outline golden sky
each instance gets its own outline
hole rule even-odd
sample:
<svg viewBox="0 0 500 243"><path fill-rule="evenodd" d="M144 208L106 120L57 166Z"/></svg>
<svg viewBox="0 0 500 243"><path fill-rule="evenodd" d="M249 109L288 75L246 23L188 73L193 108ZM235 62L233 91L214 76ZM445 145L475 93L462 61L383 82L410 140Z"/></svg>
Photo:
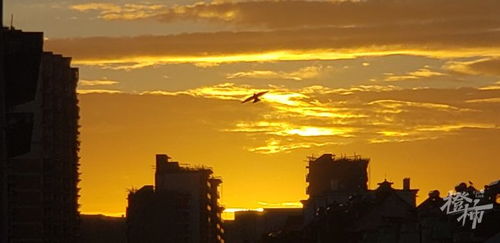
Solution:
<svg viewBox="0 0 500 243"><path fill-rule="evenodd" d="M120 215L125 211L127 189L153 183L154 155L163 152L184 163L209 165L223 179L222 202L226 208L258 208L278 206L296 206L299 200L305 199L306 156L330 153L351 155L356 153L370 158L370 188L386 178L400 188L403 177L412 177L412 187L420 189L418 202L426 199L428 190L439 189L444 194L461 181L472 181L478 188L499 178L500 106L500 2L496 0L462 0L260 1L111 0L90 2L81 0L18 1L5 0L6 16L15 13L14 27L29 31L45 31L45 49L73 57L73 64L80 68L79 96L81 111L81 212ZM241 104L240 100L253 93L269 90L257 104Z"/></svg>

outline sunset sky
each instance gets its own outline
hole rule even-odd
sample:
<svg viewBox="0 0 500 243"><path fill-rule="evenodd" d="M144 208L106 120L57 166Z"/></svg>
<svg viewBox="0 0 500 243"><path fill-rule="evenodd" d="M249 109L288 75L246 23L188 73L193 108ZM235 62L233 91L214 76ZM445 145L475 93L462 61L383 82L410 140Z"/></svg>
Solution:
<svg viewBox="0 0 500 243"><path fill-rule="evenodd" d="M461 181L472 181L478 189L500 177L500 0L436 0L274 1L106 0L93 2L81 0L5 0L5 23L10 23L10 15L14 13L14 27L27 31L43 31L46 37L45 50L73 57L73 64L80 69L79 96L81 112L81 168L81 212L120 215L125 212L127 189L153 183L155 154L164 153L183 163L209 166L223 179L222 202L226 208L257 208L296 205L305 198L306 157L326 153L360 155L370 158L370 189L386 178L400 189L403 177L412 177L412 187L420 189L418 201L424 200L430 190L439 189L443 195ZM249 94L269 90L260 103L239 103Z"/></svg>

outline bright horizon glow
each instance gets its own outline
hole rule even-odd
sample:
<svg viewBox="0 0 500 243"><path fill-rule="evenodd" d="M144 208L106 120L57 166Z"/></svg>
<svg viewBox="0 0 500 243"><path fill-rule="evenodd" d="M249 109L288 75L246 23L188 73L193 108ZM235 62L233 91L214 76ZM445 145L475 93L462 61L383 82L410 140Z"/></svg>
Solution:
<svg viewBox="0 0 500 243"><path fill-rule="evenodd" d="M387 47L382 48L362 49L340 49L336 50L330 49L303 50L299 51L295 50L286 50L244 54L234 54L203 56L171 56L167 55L163 56L137 56L114 58L101 58L91 59L75 57L73 63L76 65L96 66L119 65L113 69L134 69L157 65L187 63L191 63L203 66L205 65L209 67L215 65L226 63L251 62L297 61L325 60L333 60L352 59L364 57L369 57L393 55L407 55L440 58L449 58L483 56L500 56L500 49L494 48L465 48L458 50L449 51L437 50L400 49L396 47L393 48ZM382 51L379 49L388 49Z"/></svg>
<svg viewBox="0 0 500 243"><path fill-rule="evenodd" d="M222 216L223 220L234 220L234 216L236 212L247 211L263 212L265 208L228 208L223 211ZM112 213L102 212L81 212L81 214L86 215L102 215L112 217L122 217L126 216L126 212L116 212ZM300 207L293 204L291 205L287 203L283 203L281 207L277 206L273 207L265 207L268 208L301 208L301 205ZM296 203L299 204L301 203Z"/></svg>

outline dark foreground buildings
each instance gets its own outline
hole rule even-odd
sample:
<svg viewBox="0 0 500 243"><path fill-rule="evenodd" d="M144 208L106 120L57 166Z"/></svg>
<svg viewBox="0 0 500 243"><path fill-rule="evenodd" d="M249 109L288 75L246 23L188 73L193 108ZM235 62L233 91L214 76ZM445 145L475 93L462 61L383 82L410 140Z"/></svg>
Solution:
<svg viewBox="0 0 500 243"><path fill-rule="evenodd" d="M222 181L212 176L212 169L201 167L197 168L182 166L177 162L169 161L169 156L160 153L156 158L155 186L147 185L138 190L131 191L128 197L127 220L127 237L129 243L165 243L169 242L184 243L215 243L224 242L221 214L223 209L218 202L219 196L218 187Z"/></svg>
<svg viewBox="0 0 500 243"><path fill-rule="evenodd" d="M0 115L0 172L0 242L76 242L78 226L78 153L79 146L78 137L78 124L79 112L77 104L76 88L78 77L78 71L70 66L71 59L43 51L43 33L24 32L11 28L7 29L2 26L0 33Z"/></svg>
<svg viewBox="0 0 500 243"><path fill-rule="evenodd" d="M317 158L312 158L308 165L309 172L306 179L308 183L307 191L308 199L303 201L303 209L266 209L262 212L251 211L237 212L234 221L225 221L227 243L234 243L387 243L500 243L500 181L494 182L486 186L483 193L473 187L462 183L455 188L455 192L466 192L478 201L478 205L493 204L493 208L484 213L481 223L473 230L469 221L464 227L457 219L460 215L448 215L441 209L445 204L444 198L436 191L431 192L428 199L416 207L416 198L417 190L410 187L410 178L403 179L403 189L395 189L390 181L379 182L377 188L372 190L367 187L368 178L367 171L369 160L358 156L337 158L334 154L325 154Z"/></svg>
<svg viewBox="0 0 500 243"><path fill-rule="evenodd" d="M326 154L316 159L312 159L309 163L309 173L307 179L309 183L307 192L309 196L308 200L303 201L305 222L301 234L301 238L293 242L372 242L405 243L478 242L500 242L500 205L498 199L500 195L500 185L498 181L486 186L482 192L473 187L462 183L455 188L456 192L467 192L470 202L464 201L451 206L464 205L470 203L478 206L492 204L492 209L484 212L476 229L471 228L473 217L479 215L472 211L466 213L448 214L442 211L446 200L451 205L451 200L440 197L439 192L434 191L429 194L429 198L417 207L416 199L417 190L410 187L410 178L403 179L403 189L396 189L392 187L393 183L383 180L374 191L367 188L367 175L366 171L369 160L357 156L349 158L344 157L338 158L331 154ZM462 214L466 220L458 220ZM277 239L267 242L283 242Z"/></svg>
<svg viewBox="0 0 500 243"><path fill-rule="evenodd" d="M84 243L126 243L126 223L124 217L113 217L101 215L86 215L82 214L80 217L80 231L79 242Z"/></svg>
<svg viewBox="0 0 500 243"><path fill-rule="evenodd" d="M224 222L225 236L226 242L231 243L243 243L266 242L266 238L278 238L285 242L295 239L300 239L301 235L299 234L293 234L293 232L299 232L303 225L303 215L302 208L265 208L261 211L256 211L252 210L235 212L235 216L234 220L227 220ZM287 237L280 238L285 235Z"/></svg>
<svg viewBox="0 0 500 243"><path fill-rule="evenodd" d="M320 157L309 162L309 173L307 177L309 184L307 190L308 200L303 201L304 207L305 224L303 233L304 241L310 242L418 242L418 232L416 231L415 208L417 190L410 188L410 178L403 179L403 189L394 189L391 182L385 181L378 184L378 188L370 191L367 187L368 178L367 171L369 160L358 156L337 158L331 154L325 154Z"/></svg>

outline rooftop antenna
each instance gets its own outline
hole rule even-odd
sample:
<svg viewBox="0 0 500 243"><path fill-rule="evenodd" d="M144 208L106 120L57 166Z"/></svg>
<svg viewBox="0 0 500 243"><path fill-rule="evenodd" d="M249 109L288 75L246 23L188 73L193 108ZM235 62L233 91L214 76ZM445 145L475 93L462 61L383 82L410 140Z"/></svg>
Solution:
<svg viewBox="0 0 500 243"><path fill-rule="evenodd" d="M3 0L0 0L0 31L3 27Z"/></svg>
<svg viewBox="0 0 500 243"><path fill-rule="evenodd" d="M370 163L368 163L368 187L370 190L371 186L371 174Z"/></svg>
<svg viewBox="0 0 500 243"><path fill-rule="evenodd" d="M310 162L316 160L316 158L314 154L314 153L309 156L307 156L307 160L308 158L307 162Z"/></svg>
<svg viewBox="0 0 500 243"><path fill-rule="evenodd" d="M3 11L3 4L4 6L3 2L5 1L1 0L0 1L0 30L3 29L3 16L4 18Z"/></svg>

